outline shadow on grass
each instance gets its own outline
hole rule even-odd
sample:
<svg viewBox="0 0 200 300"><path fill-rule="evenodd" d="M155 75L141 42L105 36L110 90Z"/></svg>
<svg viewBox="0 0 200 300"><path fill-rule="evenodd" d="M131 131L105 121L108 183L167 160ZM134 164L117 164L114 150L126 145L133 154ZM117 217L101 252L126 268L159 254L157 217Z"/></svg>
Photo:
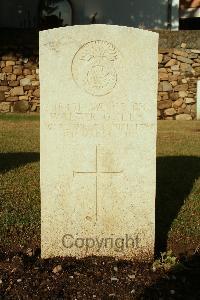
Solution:
<svg viewBox="0 0 200 300"><path fill-rule="evenodd" d="M40 157L40 154L37 152L16 152L11 153L0 153L0 173L4 173L10 170L14 169L32 162L36 162L39 161Z"/></svg>
<svg viewBox="0 0 200 300"><path fill-rule="evenodd" d="M157 255L161 252L166 251L167 240L167 236L173 221L177 216L184 201L190 193L193 187L194 182L200 175L200 158L196 157L188 156L169 156L165 157L157 157L157 168L156 191L156 235L155 254Z"/></svg>
<svg viewBox="0 0 200 300"><path fill-rule="evenodd" d="M156 236L155 251L156 255L166 250L167 236L173 221L177 216L184 201L190 193L193 187L194 182L200 175L200 158L189 156L170 156L166 157L159 157L157 158L156 203ZM37 152L18 152L16 153L0 153L0 173L4 173L10 170L29 163L39 161L41 155Z"/></svg>

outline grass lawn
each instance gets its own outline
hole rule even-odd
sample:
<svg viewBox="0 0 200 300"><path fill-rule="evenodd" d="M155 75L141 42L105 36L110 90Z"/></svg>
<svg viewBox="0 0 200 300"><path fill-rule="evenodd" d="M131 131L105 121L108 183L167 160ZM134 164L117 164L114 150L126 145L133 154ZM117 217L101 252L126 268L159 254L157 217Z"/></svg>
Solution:
<svg viewBox="0 0 200 300"><path fill-rule="evenodd" d="M186 122L178 121L159 121L158 126L157 157L157 184L156 207L156 251L163 251L167 248L173 250L175 254L182 253L191 253L198 250L200 238L200 122L196 121L190 121ZM40 247L40 207L39 168L39 116L15 115L0 115L0 229L1 247L6 247L12 249L17 249L23 246L28 247Z"/></svg>

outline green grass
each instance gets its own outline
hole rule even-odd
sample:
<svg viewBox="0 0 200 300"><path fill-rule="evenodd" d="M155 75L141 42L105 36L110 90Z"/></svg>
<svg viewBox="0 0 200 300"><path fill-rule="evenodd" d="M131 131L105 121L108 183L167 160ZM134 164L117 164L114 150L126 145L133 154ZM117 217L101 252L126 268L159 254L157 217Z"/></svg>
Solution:
<svg viewBox="0 0 200 300"><path fill-rule="evenodd" d="M0 121L0 205L1 209L0 214L0 230L1 246L6 245L10 246L14 248L23 245L40 244L40 208L39 167L39 120L38 116L33 116L21 115L4 115L3 120L1 114Z"/></svg>
<svg viewBox="0 0 200 300"><path fill-rule="evenodd" d="M181 122L171 121L159 121L158 126L157 157L157 185L156 208L156 247L158 251L163 251L167 248L171 248L175 253L186 252L191 252L198 247L200 239L200 128L200 122L196 121ZM40 246L40 199L39 176L39 117L36 115L0 115L0 229L1 246L8 247L14 249L24 245L28 247Z"/></svg>
<svg viewBox="0 0 200 300"><path fill-rule="evenodd" d="M23 121L38 121L40 117L39 114L32 113L22 114L23 113L17 114L11 113L5 114L1 114L0 112L0 121L8 121L12 122Z"/></svg>
<svg viewBox="0 0 200 300"><path fill-rule="evenodd" d="M166 246L171 249L176 253L192 253L197 248L200 241L200 121L194 121L188 122L162 121L158 123L157 156L157 180L156 213L156 242L159 249L165 250Z"/></svg>

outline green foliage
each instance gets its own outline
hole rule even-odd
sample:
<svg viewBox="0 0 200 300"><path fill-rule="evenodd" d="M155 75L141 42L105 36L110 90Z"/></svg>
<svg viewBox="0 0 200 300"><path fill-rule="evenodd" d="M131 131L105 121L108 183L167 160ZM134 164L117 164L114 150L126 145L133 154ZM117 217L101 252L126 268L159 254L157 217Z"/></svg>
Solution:
<svg viewBox="0 0 200 300"><path fill-rule="evenodd" d="M164 252L161 253L161 258L158 259L154 261L153 266L153 270L155 271L159 269L165 269L163 270L168 271L173 268L179 263L176 257L173 255L171 249L170 251Z"/></svg>

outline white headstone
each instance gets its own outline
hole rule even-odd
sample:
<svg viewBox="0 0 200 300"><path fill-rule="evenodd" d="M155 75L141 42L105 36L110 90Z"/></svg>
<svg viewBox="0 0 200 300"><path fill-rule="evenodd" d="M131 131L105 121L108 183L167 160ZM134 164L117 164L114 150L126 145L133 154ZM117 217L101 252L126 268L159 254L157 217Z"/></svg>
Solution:
<svg viewBox="0 0 200 300"><path fill-rule="evenodd" d="M41 186L42 208L42 257L63 256L84 257L90 255L103 255L131 259L147 259L152 257L154 250L156 160L157 85L158 34L133 28L105 25L90 25L61 28L40 32L40 72L41 94Z"/></svg>
<svg viewBox="0 0 200 300"><path fill-rule="evenodd" d="M200 80L198 80L197 83L197 97L196 106L197 116L197 120L200 120Z"/></svg>

